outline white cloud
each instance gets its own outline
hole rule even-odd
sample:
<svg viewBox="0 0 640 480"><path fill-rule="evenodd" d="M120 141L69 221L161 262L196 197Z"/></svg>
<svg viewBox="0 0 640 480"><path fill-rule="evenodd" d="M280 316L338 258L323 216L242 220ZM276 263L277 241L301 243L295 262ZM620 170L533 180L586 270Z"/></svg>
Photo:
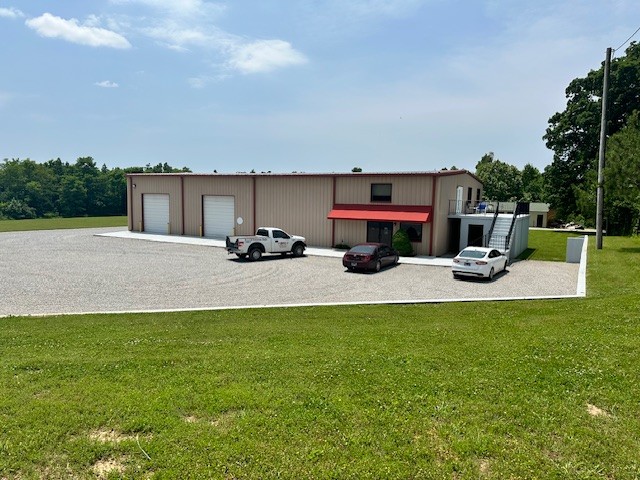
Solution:
<svg viewBox="0 0 640 480"><path fill-rule="evenodd" d="M308 60L305 55L294 49L290 43L281 39L259 40L248 40L242 37L225 32L209 23L205 24L197 21L183 21L172 18L161 18L152 26L142 27L139 31L170 49L183 52L196 48L216 51L223 57L221 62L225 68L222 74L227 74L232 71L248 74L267 72L286 67L305 64ZM189 82L199 88L203 86L202 81L193 79ZM221 79L220 75L216 75L215 79Z"/></svg>
<svg viewBox="0 0 640 480"><path fill-rule="evenodd" d="M231 57L228 62L229 67L242 73L247 74L271 71L278 68L304 64L308 62L307 58L304 55L292 48L291 44L285 41L279 40L260 40L249 43L232 47Z"/></svg>
<svg viewBox="0 0 640 480"><path fill-rule="evenodd" d="M119 86L117 83L107 80L99 82L97 82L95 84L96 86L104 88L118 88Z"/></svg>
<svg viewBox="0 0 640 480"><path fill-rule="evenodd" d="M115 32L94 26L96 22L96 18L92 15L87 24L82 25L74 18L67 20L53 15L49 13L44 13L43 15L26 21L26 25L37 32L41 36L51 38L59 38L74 43L95 47L99 47L103 46L112 48L127 49L132 46L125 37Z"/></svg>
<svg viewBox="0 0 640 480"><path fill-rule="evenodd" d="M25 16L23 12L15 8L11 7L8 8L4 7L0 7L0 17L11 18L13 19Z"/></svg>
<svg viewBox="0 0 640 480"><path fill-rule="evenodd" d="M189 46L209 47L226 43L222 41L222 37L217 30L213 29L209 32L205 32L196 27L189 27L177 24L173 21L168 20L159 22L156 26L142 28L141 32L154 39L161 42L169 48L180 51L187 51Z"/></svg>

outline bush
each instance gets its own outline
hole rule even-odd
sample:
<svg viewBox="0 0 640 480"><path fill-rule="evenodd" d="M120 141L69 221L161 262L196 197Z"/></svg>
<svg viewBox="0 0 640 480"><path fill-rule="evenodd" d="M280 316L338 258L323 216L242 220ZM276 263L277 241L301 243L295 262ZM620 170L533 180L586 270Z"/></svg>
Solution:
<svg viewBox="0 0 640 480"><path fill-rule="evenodd" d="M348 250L351 248L348 244L343 243L339 243L334 246L335 249L339 249Z"/></svg>
<svg viewBox="0 0 640 480"><path fill-rule="evenodd" d="M7 202L0 202L0 217L4 217L10 219L32 219L36 218L36 211L23 201L14 198Z"/></svg>
<svg viewBox="0 0 640 480"><path fill-rule="evenodd" d="M394 249L398 251L399 255L404 256L411 256L414 254L412 245L410 241L409 237L406 231L402 230L398 230L393 236L392 241L392 245Z"/></svg>

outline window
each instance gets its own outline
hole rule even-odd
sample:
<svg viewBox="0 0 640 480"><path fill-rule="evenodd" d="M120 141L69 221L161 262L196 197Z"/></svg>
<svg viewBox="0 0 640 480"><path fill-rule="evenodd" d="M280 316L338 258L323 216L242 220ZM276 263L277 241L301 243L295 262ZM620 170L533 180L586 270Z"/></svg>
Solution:
<svg viewBox="0 0 640 480"><path fill-rule="evenodd" d="M468 187L467 197L467 201L470 203L472 199L473 188L472 187Z"/></svg>
<svg viewBox="0 0 640 480"><path fill-rule="evenodd" d="M290 238L289 235L282 231L278 230L273 230L273 238L289 239Z"/></svg>
<svg viewBox="0 0 640 480"><path fill-rule="evenodd" d="M422 224L418 223L400 223L400 229L405 231L408 235L411 242L422 242Z"/></svg>
<svg viewBox="0 0 640 480"><path fill-rule="evenodd" d="M391 194L392 184L371 184L371 202L391 202Z"/></svg>
<svg viewBox="0 0 640 480"><path fill-rule="evenodd" d="M481 198L481 190L482 189L478 188L476 194L476 202L479 202Z"/></svg>

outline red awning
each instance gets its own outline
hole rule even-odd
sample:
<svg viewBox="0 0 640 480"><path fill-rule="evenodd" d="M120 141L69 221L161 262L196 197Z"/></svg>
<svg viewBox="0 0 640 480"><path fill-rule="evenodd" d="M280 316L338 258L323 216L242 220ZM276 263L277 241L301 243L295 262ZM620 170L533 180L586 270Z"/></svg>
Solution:
<svg viewBox="0 0 640 480"><path fill-rule="evenodd" d="M334 208L329 212L328 219L353 220L387 221L392 222L425 223L430 221L432 206L387 205L334 205Z"/></svg>

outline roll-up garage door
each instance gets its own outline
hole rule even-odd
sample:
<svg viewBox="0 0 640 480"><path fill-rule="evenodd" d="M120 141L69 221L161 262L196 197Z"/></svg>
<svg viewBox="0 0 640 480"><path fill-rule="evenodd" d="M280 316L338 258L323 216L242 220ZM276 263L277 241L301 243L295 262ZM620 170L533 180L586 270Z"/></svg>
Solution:
<svg viewBox="0 0 640 480"><path fill-rule="evenodd" d="M169 224L170 220L169 211L169 194L143 194L143 207L144 231L148 233L163 234L169 234Z"/></svg>
<svg viewBox="0 0 640 480"><path fill-rule="evenodd" d="M207 196L203 196L204 237L216 237L223 238L234 233L234 196Z"/></svg>

